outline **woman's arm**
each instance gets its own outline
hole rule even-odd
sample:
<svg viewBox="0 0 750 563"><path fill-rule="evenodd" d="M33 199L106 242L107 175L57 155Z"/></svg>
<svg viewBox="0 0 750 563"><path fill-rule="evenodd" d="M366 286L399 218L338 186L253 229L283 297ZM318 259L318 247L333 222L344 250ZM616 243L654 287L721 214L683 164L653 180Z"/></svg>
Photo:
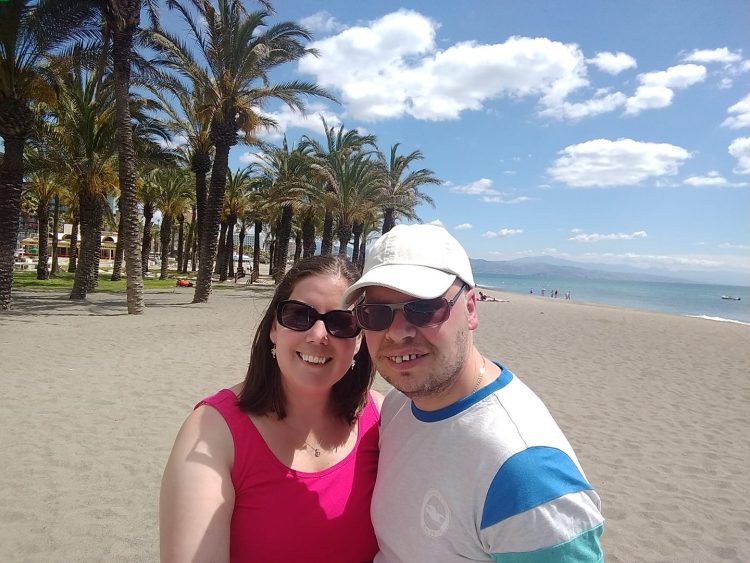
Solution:
<svg viewBox="0 0 750 563"><path fill-rule="evenodd" d="M230 525L234 504L234 490L231 479L231 469L234 453L233 440L223 417L212 407L205 405L193 411L180 429L165 469L161 485L160 502L160 553L162 563L181 562L229 562Z"/></svg>

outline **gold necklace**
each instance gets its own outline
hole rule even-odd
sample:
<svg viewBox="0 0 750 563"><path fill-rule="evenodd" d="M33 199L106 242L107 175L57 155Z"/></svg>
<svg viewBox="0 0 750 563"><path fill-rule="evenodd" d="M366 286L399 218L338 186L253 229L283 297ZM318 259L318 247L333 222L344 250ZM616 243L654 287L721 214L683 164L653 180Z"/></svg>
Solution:
<svg viewBox="0 0 750 563"><path fill-rule="evenodd" d="M482 358L482 365L478 372L478 375L476 381L472 390L471 393L473 393L477 391L485 373L485 367L486 359L483 355Z"/></svg>
<svg viewBox="0 0 750 563"><path fill-rule="evenodd" d="M328 450L319 446L317 448L305 440L303 438L303 443L305 444L306 448L310 450L316 458L321 456L322 452L334 452L338 450L338 446L332 450ZM282 423L283 421L287 427L294 431L295 429L285 420L287 419L282 419Z"/></svg>

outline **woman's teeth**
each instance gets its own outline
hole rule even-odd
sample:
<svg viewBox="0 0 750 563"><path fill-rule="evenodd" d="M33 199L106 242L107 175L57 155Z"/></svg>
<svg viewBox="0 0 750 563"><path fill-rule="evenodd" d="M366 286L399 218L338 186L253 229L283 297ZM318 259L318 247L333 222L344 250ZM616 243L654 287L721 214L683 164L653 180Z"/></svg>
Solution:
<svg viewBox="0 0 750 563"><path fill-rule="evenodd" d="M307 354L300 354L300 356L305 362L317 364L325 364L328 359L324 357L320 357Z"/></svg>

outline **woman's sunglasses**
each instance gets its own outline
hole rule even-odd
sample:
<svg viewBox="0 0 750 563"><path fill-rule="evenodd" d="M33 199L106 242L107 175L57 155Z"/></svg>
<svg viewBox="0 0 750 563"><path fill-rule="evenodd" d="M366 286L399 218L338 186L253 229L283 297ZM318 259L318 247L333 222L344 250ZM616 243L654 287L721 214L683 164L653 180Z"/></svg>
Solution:
<svg viewBox="0 0 750 563"><path fill-rule="evenodd" d="M404 303L388 304L370 304L362 303L356 306L354 311L358 324L366 330L377 331L382 331L388 328L393 322L395 311L401 310L409 323L419 327L426 327L439 325L449 318L451 309L468 285L462 284L459 290L451 300L441 297L430 299L420 299Z"/></svg>
<svg viewBox="0 0 750 563"><path fill-rule="evenodd" d="M308 304L294 300L286 300L278 303L276 307L276 319L279 324L294 331L305 331L310 329L317 321L322 319L327 332L331 335L340 338L353 338L361 331L351 310L333 310L322 314Z"/></svg>

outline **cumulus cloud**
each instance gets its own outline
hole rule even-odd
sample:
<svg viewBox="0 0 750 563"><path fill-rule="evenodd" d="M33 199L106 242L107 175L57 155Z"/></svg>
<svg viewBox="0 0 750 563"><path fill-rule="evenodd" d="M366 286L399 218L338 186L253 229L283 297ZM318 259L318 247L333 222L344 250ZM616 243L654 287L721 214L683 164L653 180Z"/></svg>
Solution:
<svg viewBox="0 0 750 563"><path fill-rule="evenodd" d="M495 238L499 237L503 238L511 236L515 236L523 233L523 229L510 229L504 228L498 231L488 231L483 234L482 237L487 238Z"/></svg>
<svg viewBox="0 0 750 563"><path fill-rule="evenodd" d="M671 105L675 89L683 89L705 80L706 70L704 66L693 64L684 64L671 67L664 71L651 72L638 75L639 85L634 95L625 101L625 110L627 114L635 115L645 110L662 108Z"/></svg>
<svg viewBox="0 0 750 563"><path fill-rule="evenodd" d="M740 174L750 174L750 137L739 137L741 138L734 139L729 146L728 151L731 155L737 159L737 166L734 170L735 173Z"/></svg>
<svg viewBox="0 0 750 563"><path fill-rule="evenodd" d="M690 153L682 147L664 143L641 142L630 139L619 139L615 141L604 139L597 139L569 146L559 152L559 156L547 171L551 178L572 187L587 188L637 185L648 179L676 174L682 163L691 157Z"/></svg>
<svg viewBox="0 0 750 563"><path fill-rule="evenodd" d="M647 238L647 231L639 231L631 233L618 233L602 234L594 233L588 234L580 231L580 229L574 229L575 234L567 240L578 242L595 242L621 240L631 240Z"/></svg>
<svg viewBox="0 0 750 563"><path fill-rule="evenodd" d="M690 176L684 180L684 184L696 187L742 187L747 185L747 183L741 182L730 182L717 171L711 171L703 176Z"/></svg>
<svg viewBox="0 0 750 563"><path fill-rule="evenodd" d="M469 230L473 228L473 225L469 223L464 223L462 224L456 225L453 230Z"/></svg>
<svg viewBox="0 0 750 563"><path fill-rule="evenodd" d="M323 10L309 16L302 18L299 22L302 26L312 32L331 33L339 32L345 27L337 21L335 17L328 12Z"/></svg>
<svg viewBox="0 0 750 563"><path fill-rule="evenodd" d="M605 51L598 53L592 58L585 62L592 64L601 70L612 75L616 75L627 69L637 67L636 60L631 56L623 52L614 53Z"/></svg>
<svg viewBox="0 0 750 563"><path fill-rule="evenodd" d="M482 109L487 101L504 96L514 98L530 96L538 98L542 110L559 107L572 92L587 85L585 58L578 47L544 38L512 37L502 43L484 44L473 41L459 42L439 51L435 41L437 22L413 10L401 9L364 25L350 27L335 35L312 43L321 55L317 58L308 55L299 61L299 71L313 75L320 85L338 91L350 115L356 119L374 121L408 115L418 119L433 120L457 119L462 111Z"/></svg>
<svg viewBox="0 0 750 563"><path fill-rule="evenodd" d="M741 61L741 54L737 52L732 52L726 47L711 49L695 50L683 58L683 61L697 63L735 63Z"/></svg>
<svg viewBox="0 0 750 563"><path fill-rule="evenodd" d="M527 202L532 200L532 198L525 196L521 196L509 199L506 198L508 197L504 194L499 196L484 196L480 199L484 202L489 203L497 203L502 204L513 205Z"/></svg>
<svg viewBox="0 0 750 563"><path fill-rule="evenodd" d="M480 179L465 185L453 186L449 188L449 192L471 195L500 195L500 192L492 188L493 182L492 180L485 178Z"/></svg>
<svg viewBox="0 0 750 563"><path fill-rule="evenodd" d="M750 127L750 93L733 105L728 108L727 113L731 115L722 122L722 126L734 129Z"/></svg>
<svg viewBox="0 0 750 563"><path fill-rule="evenodd" d="M238 157L239 162L246 165L255 164L261 164L265 163L262 152L245 152Z"/></svg>
<svg viewBox="0 0 750 563"><path fill-rule="evenodd" d="M427 224L433 225L445 228L445 226L443 222L441 220L437 219L432 221L431 221L428 223Z"/></svg>
<svg viewBox="0 0 750 563"><path fill-rule="evenodd" d="M318 103L313 103L308 105L308 110L305 115L286 106L282 106L277 112L270 112L260 111L263 116L273 119L279 125L271 130L267 130L259 132L259 137L270 142L279 142L288 129L293 128L305 129L316 134L324 135L325 133L321 120L321 116L325 118L326 122L329 127L339 127L342 123L340 117L331 111L322 104Z"/></svg>
<svg viewBox="0 0 750 563"><path fill-rule="evenodd" d="M719 248L724 249L749 250L750 250L750 246L741 244L736 244L727 242L719 245L718 246Z"/></svg>
<svg viewBox="0 0 750 563"><path fill-rule="evenodd" d="M563 119L578 120L583 118L611 112L626 104L628 98L621 92L612 92L607 89L599 89L591 99L583 102L570 102L562 99L558 103L540 111L540 115Z"/></svg>

